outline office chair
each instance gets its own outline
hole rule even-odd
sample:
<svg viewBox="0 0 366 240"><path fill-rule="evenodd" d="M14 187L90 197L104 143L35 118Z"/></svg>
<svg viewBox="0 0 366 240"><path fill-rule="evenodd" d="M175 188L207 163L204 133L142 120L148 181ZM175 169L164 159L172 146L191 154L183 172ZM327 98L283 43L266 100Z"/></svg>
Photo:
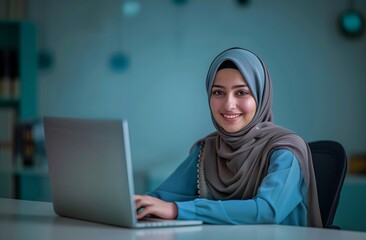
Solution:
<svg viewBox="0 0 366 240"><path fill-rule="evenodd" d="M321 141L310 142L309 144L311 151L317 186L319 205L322 219L323 227L328 228L340 229L340 227L333 225L333 222L338 205L341 191L347 170L347 155L342 145L338 142L325 140Z"/></svg>

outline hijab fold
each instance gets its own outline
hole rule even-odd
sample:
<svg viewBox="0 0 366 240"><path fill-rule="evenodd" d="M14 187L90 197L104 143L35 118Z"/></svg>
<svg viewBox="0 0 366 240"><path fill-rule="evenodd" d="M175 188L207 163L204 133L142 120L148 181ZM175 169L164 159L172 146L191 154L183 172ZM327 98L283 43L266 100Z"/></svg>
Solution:
<svg viewBox="0 0 366 240"><path fill-rule="evenodd" d="M221 64L225 61L232 61L245 79L252 93L257 105L256 113L250 123L237 133L229 133L219 126L211 113L211 117L214 125L217 131L203 139L204 145L204 177L210 197L217 200L238 199L250 199L255 196L263 179L267 174L269 163L269 157L272 151L279 148L286 149L294 153L299 163L303 177L307 187L307 198L308 226L315 227L322 227L317 192L315 177L310 150L306 142L300 137L289 130L272 123L272 89L270 77L264 63L253 53L247 50L239 48L231 48L219 54L212 63L207 74L206 87L209 100L211 96L211 89L214 82L215 76Z"/></svg>

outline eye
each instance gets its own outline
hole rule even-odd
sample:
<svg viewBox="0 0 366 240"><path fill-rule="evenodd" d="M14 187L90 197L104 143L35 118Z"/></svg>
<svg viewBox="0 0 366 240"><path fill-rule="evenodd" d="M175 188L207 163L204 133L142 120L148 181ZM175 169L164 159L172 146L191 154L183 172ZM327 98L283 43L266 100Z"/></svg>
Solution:
<svg viewBox="0 0 366 240"><path fill-rule="evenodd" d="M222 90L221 90L217 89L212 91L212 95L220 96L225 94L224 93Z"/></svg>
<svg viewBox="0 0 366 240"><path fill-rule="evenodd" d="M245 90L238 90L236 93L237 96L244 96L248 94L249 94L249 92Z"/></svg>

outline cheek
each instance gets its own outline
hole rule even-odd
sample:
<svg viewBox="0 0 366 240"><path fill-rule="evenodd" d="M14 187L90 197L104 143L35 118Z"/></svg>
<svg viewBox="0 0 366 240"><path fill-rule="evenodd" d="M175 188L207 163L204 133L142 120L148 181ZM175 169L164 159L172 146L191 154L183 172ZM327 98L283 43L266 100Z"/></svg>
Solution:
<svg viewBox="0 0 366 240"><path fill-rule="evenodd" d="M241 102L240 105L240 109L245 113L254 115L256 111L256 103L254 99L255 98L249 98L251 99L246 99L246 101Z"/></svg>
<svg viewBox="0 0 366 240"><path fill-rule="evenodd" d="M210 107L212 112L215 113L220 108L220 104L218 100L216 99L211 98L210 101Z"/></svg>

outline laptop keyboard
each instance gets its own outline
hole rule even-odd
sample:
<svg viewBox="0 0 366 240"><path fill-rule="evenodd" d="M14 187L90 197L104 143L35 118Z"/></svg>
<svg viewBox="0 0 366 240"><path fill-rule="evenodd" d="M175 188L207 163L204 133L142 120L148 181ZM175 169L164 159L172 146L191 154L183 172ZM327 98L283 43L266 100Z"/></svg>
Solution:
<svg viewBox="0 0 366 240"><path fill-rule="evenodd" d="M171 226L175 226L177 225L177 221L175 220L170 220L155 218L145 218L138 221L138 224L144 224L145 226L152 227L162 227Z"/></svg>

